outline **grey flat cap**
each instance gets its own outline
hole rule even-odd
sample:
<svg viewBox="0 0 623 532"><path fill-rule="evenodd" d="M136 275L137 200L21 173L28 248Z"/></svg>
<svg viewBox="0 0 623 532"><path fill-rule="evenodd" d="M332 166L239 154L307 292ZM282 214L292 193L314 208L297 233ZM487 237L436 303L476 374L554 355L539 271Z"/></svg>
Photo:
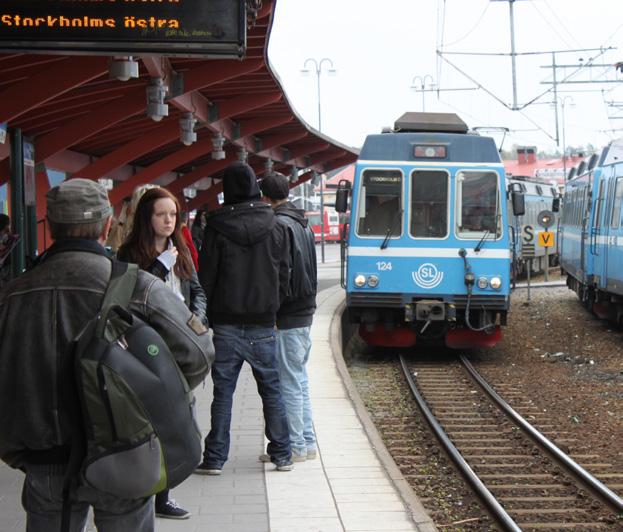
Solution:
<svg viewBox="0 0 623 532"><path fill-rule="evenodd" d="M96 182L86 179L77 178L65 181L49 190L46 195L47 203L47 216L49 220L56 223L71 224L83 224L101 221L112 215L112 209L105 188Z"/></svg>

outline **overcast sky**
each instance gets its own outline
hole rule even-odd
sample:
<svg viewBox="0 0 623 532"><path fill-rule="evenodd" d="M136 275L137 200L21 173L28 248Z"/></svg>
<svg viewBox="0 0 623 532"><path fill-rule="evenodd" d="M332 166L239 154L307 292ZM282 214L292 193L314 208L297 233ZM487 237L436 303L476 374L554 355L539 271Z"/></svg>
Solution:
<svg viewBox="0 0 623 532"><path fill-rule="evenodd" d="M305 77L300 73L306 58L330 58L337 72L334 77L328 75L328 62L323 64L320 80L321 90L322 132L347 145L359 147L367 134L380 132L382 127L389 126L405 111L422 111L422 94L410 88L416 76L424 77L428 89L432 80L441 91L424 93L426 111L455 112L471 127L499 126L511 129L502 147L509 149L513 143L535 145L540 149L556 150L556 128L552 93L546 94L520 111L508 110L513 103L511 56L449 55L450 52L483 52L493 54L510 54L509 1L464 0L278 0L268 54L271 64L296 112L314 128L318 125L316 74ZM515 49L516 53L557 51L556 62L560 65L612 64L623 60L623 0L515 0L514 5ZM565 98L564 129L567 146L592 144L599 148L615 137L623 137L623 75L611 66L591 68L571 66L556 69L557 79L573 81L602 80L616 82L599 84L577 83L558 84L559 98ZM552 87L552 67L552 53L517 56L517 105L522 107ZM566 50L597 49L607 47L617 48L603 53L598 50L561 53ZM438 47L442 49L454 67L436 55ZM559 104L559 140L562 147L562 112ZM474 88L478 90L446 91L452 88ZM621 108L609 106L608 102L620 102ZM415 79L415 85L421 87L422 79ZM502 136L493 134L498 142Z"/></svg>

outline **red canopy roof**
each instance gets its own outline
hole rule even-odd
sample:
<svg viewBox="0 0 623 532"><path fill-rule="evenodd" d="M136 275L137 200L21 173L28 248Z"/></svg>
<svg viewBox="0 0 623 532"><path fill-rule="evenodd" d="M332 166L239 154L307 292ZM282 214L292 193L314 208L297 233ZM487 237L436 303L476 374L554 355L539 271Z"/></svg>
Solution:
<svg viewBox="0 0 623 532"><path fill-rule="evenodd" d="M116 180L110 196L114 204L131 193L136 186L148 182L158 182L179 195L184 188L199 182L202 190L190 203L191 209L213 199L222 189L218 181L225 167L237 158L238 149L244 148L257 174L265 173L267 158L273 161L274 169L290 175L292 167L309 170L300 176L299 183L309 179L312 171L325 172L350 163L357 158L354 150L322 135L303 122L287 101L279 80L267 64L267 48L276 0L264 0L256 19L248 31L247 52L243 60L145 56L140 58L139 78L124 82L108 77L108 57L8 53L0 54L0 123L8 122L8 128L20 128L24 136L34 140L36 162L70 173L72 177L98 178L107 177ZM156 123L146 115L146 87L154 77L162 77L169 86L169 115ZM197 142L189 146L181 144L179 118L186 112L193 112L197 120ZM8 143L0 146L0 184L8 181L10 169ZM217 132L224 134L226 159L212 160L212 136Z"/></svg>

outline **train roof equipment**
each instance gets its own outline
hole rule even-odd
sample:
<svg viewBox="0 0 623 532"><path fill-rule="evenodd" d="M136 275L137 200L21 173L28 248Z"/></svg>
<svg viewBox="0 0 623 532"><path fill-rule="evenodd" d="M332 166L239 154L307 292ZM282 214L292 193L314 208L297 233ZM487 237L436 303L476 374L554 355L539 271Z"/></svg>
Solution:
<svg viewBox="0 0 623 532"><path fill-rule="evenodd" d="M435 113L413 112L407 112L395 121L394 129L398 132L429 132L450 133L465 134L468 130L468 126L455 113Z"/></svg>
<svg viewBox="0 0 623 532"><path fill-rule="evenodd" d="M467 134L469 127L454 113L430 113L406 112L395 123L395 131L390 134L385 133L368 135L359 154L359 161L380 161L427 162L497 164L502 162L493 138Z"/></svg>

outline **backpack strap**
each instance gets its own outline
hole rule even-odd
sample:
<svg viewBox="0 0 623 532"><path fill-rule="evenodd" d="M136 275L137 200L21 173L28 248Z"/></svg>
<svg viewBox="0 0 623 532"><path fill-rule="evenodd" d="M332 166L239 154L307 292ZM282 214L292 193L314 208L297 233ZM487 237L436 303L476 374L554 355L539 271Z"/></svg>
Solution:
<svg viewBox="0 0 623 532"><path fill-rule="evenodd" d="M138 265L112 260L111 275L99 312L116 305L126 309L131 299L138 277ZM60 532L70 532L71 506L72 502L70 496L72 486L77 485L78 475L84 459L85 437L81 430L75 430L72 436L69 461L63 482L63 497ZM76 397L76 401L68 401L69 414L70 418L76 421L75 425L78 426L81 415L77 393L72 382L72 394Z"/></svg>
<svg viewBox="0 0 623 532"><path fill-rule="evenodd" d="M138 265L113 260L112 263L111 277L101 306L101 310L113 305L118 305L125 309L128 305L131 299L138 277Z"/></svg>

